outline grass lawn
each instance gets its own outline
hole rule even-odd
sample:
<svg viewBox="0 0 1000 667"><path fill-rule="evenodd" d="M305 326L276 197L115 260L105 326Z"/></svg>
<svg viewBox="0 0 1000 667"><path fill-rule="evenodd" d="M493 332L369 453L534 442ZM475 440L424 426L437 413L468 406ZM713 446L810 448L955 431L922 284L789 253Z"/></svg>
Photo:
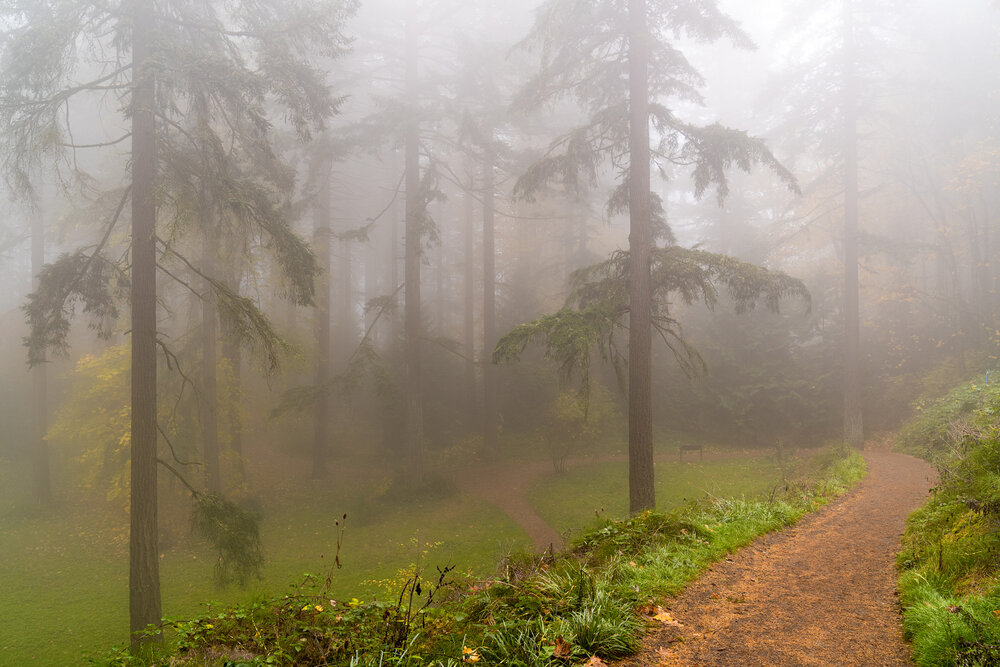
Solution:
<svg viewBox="0 0 1000 667"><path fill-rule="evenodd" d="M435 566L452 565L479 573L491 572L501 554L531 547L524 532L493 506L457 493L426 497L386 494L381 499L361 501L366 489L348 485L304 483L261 492L263 542L266 562L262 580L245 589L218 589L214 582L214 556L200 540L190 538L183 520L172 521L174 535L168 538L161 562L163 613L167 618L185 618L203 612L207 603L230 604L268 595L283 594L310 572L323 578L333 570L332 596L344 598L394 595L399 588L399 571L417 563L433 573ZM127 639L127 517L102 517L88 507L63 505L41 512L28 512L10 498L25 495L13 468L0 465L0 665L81 665L86 654L98 656ZM627 514L627 468L624 462L590 464L546 479L533 490L530 498L542 515L561 531L582 528L602 509L608 517ZM781 479L781 468L768 457L657 465L658 507L665 508L708 494L726 496L767 492ZM343 567L335 569L337 529L333 522L346 511L348 518L339 557Z"/></svg>
<svg viewBox="0 0 1000 667"><path fill-rule="evenodd" d="M333 595L364 598L377 592L381 585L395 586L396 572L417 562L433 572L435 566L453 564L464 570L490 573L500 555L508 550L528 548L531 544L523 531L493 507L459 495L419 501L401 498L366 504L344 502L341 494L305 488L293 493L267 494L273 501L264 503L262 533L266 562L263 579L245 590L216 588L213 571L214 556L204 545L183 535L173 539L178 545L165 551L160 564L164 616L185 618L205 611L206 602L232 603L267 594L282 594L309 572L324 576L333 568L336 549L335 519L351 506L340 556L343 567L334 571ZM6 499L0 499L0 667L83 665L85 655L99 656L127 639L128 573L125 522L96 518L83 507L59 507L33 516ZM0 470L0 489L9 481L16 487L12 470Z"/></svg>
<svg viewBox="0 0 1000 667"><path fill-rule="evenodd" d="M562 534L583 529L599 517L622 518L628 515L628 464L624 461L589 463L550 478L535 486L530 493L530 500L541 516ZM766 493L782 480L782 469L771 456L708 461L686 461L682 463L663 461L656 462L656 490L657 510L668 510L690 500L700 499L709 494L718 497L728 497Z"/></svg>

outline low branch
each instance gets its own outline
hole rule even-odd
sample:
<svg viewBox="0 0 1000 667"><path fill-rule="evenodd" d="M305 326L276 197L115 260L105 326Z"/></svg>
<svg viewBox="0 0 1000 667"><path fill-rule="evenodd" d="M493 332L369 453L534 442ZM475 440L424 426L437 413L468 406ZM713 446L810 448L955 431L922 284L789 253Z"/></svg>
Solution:
<svg viewBox="0 0 1000 667"><path fill-rule="evenodd" d="M162 459L157 458L157 462L171 472L191 493L195 499L200 498L202 494L189 483L179 471Z"/></svg>

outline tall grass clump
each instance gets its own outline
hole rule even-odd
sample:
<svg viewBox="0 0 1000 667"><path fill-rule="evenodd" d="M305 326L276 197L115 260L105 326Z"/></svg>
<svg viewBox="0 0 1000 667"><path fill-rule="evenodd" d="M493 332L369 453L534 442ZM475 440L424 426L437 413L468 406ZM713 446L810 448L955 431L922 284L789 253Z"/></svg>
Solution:
<svg viewBox="0 0 1000 667"><path fill-rule="evenodd" d="M937 466L940 480L927 503L909 516L898 563L901 570L900 587L905 629L913 643L914 657L919 665L1000 665L1000 433L998 415L1000 387L975 381L957 388L936 403L921 410L921 414L901 432L896 447L923 455Z"/></svg>

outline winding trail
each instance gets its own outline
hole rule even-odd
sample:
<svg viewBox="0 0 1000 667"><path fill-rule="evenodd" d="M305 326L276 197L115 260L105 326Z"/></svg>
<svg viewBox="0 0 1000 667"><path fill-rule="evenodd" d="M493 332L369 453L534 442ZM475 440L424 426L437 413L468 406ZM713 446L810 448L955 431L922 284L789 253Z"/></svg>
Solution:
<svg viewBox="0 0 1000 667"><path fill-rule="evenodd" d="M528 499L529 490L538 481L553 472L553 465L545 460L525 464L496 466L485 470L480 469L477 474L462 474L458 476L459 484L464 492L487 501L498 508L525 530L531 540L536 552L540 553L553 549L557 551L564 547L564 537L543 518L539 515Z"/></svg>
<svg viewBox="0 0 1000 667"><path fill-rule="evenodd" d="M480 466L461 471L454 478L463 492L492 504L505 513L527 533L537 553L543 553L553 548L557 551L565 547L565 538L541 516L537 512L528 499L530 489L544 478L555 474L553 464L549 461L540 460L526 463L493 465L488 467ZM767 455L771 450L736 450L729 452L708 452L698 456L696 460L701 461L723 460ZM570 458L564 462L564 470L595 463L615 461L628 461L624 455L610 455L601 457L588 457ZM656 455L657 463L674 465L677 461L677 455L672 453Z"/></svg>
<svg viewBox="0 0 1000 667"><path fill-rule="evenodd" d="M896 587L895 555L908 513L921 503L936 478L932 467L918 459L886 451L865 451L870 475L855 490L785 530L762 537L710 569L679 596L664 603L678 625L665 625L646 638L642 652L621 664L639 667L684 665L723 666L859 665L884 667L910 664L910 649L902 635Z"/></svg>

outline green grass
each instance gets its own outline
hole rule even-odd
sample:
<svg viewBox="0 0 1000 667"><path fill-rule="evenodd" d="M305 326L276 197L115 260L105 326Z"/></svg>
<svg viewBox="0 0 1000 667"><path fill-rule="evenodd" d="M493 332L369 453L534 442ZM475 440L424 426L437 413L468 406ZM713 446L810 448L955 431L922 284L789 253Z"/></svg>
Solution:
<svg viewBox="0 0 1000 667"><path fill-rule="evenodd" d="M896 443L896 448L922 456L936 464L941 480L928 501L909 516L898 559L904 628L913 645L914 660L920 665L986 666L1000 664L1000 480L1000 387L980 380L962 384L934 403L920 406L919 415L902 429Z"/></svg>
<svg viewBox="0 0 1000 667"><path fill-rule="evenodd" d="M588 526L599 518L620 518L628 515L628 464L624 461L587 464L545 480L530 491L529 498L541 516L562 534ZM656 488L657 510L668 510L688 501L701 499L708 496L725 497L767 493L782 481L782 473L789 473L792 467L779 465L771 456L712 461L674 462L660 461L656 462Z"/></svg>
<svg viewBox="0 0 1000 667"><path fill-rule="evenodd" d="M682 517L687 529L673 539L660 541L641 551L641 557L628 564L629 574L635 585L642 590L658 594L676 594L716 560L748 544L758 536L793 524L803 515L818 508L853 487L867 473L863 458L856 452L842 459L825 452L800 462L799 474L784 492L771 497L713 497L677 510L677 516Z"/></svg>
<svg viewBox="0 0 1000 667"><path fill-rule="evenodd" d="M232 604L285 593L308 572L324 577L333 570L333 595L367 598L382 592L380 581L395 581L398 571L416 563L429 567L451 564L479 574L491 573L499 557L510 550L526 548L530 543L523 531L492 506L458 495L418 501L405 497L363 504L311 486L270 496L277 499L265 505L262 532L266 562L262 580L245 589L219 589L214 582L214 555L199 541L181 533L174 548L166 550L161 561L163 612L166 617L189 617L205 612L205 603ZM64 666L83 663L83 654L100 655L125 640L128 626L127 551L124 522L97 517L80 507L57 507L34 516L6 500L0 515L0 618L5 626L0 634L0 665ZM340 557L343 567L335 569L336 535L334 523L346 506L357 511L349 514ZM14 480L10 469L0 472L0 482Z"/></svg>
<svg viewBox="0 0 1000 667"><path fill-rule="evenodd" d="M250 605L295 591L305 572L334 575L329 594L340 599L395 599L404 580L398 573L417 565L432 573L437 565L453 564L476 575L492 574L501 555L528 547L528 537L495 508L448 491L418 501L408 493L376 492L377 499L361 502L357 487L305 484L267 490L262 500L264 553L267 559L263 579L244 590L215 588L212 555L207 547L187 535L187 527L173 510L174 546L166 550L160 564L165 617L190 618L222 606ZM44 512L31 513L5 495L0 501L0 613L5 629L0 635L0 665L80 665L83 655L99 656L123 641L127 624L127 563L124 516L102 517L83 506L59 506ZM615 633L636 623L612 595L624 580L647 591L668 591L697 574L711 559L760 533L780 526L816 505L819 496L796 487L795 512L783 504L787 500L755 501L704 500L707 492L717 496L769 489L780 475L777 465L766 460L739 460L659 466L662 503L703 498L683 511L693 514L682 520L694 528L686 535L671 536L672 551L649 552L637 569L619 562L613 582L604 582L593 592L594 605L577 606L557 629L578 638L579 646L603 646L610 656L632 641ZM583 520L590 518L595 497L610 513L616 506L605 500L616 488L604 485L608 476L622 475L620 467L592 466L550 480L549 497L558 497L565 505L575 492ZM334 568L337 532L334 523L345 509L349 513L340 556L343 568ZM0 483L10 482L7 491L17 487L12 467L0 465ZM527 625L510 631L528 641ZM568 511L562 520L568 525L577 516ZM695 526L704 524L716 526L714 534ZM739 477L723 486L712 480ZM605 496L592 496L587 481ZM357 614L378 614L366 605ZM706 538L712 549L696 540Z"/></svg>
<svg viewBox="0 0 1000 667"><path fill-rule="evenodd" d="M438 590L437 603L426 607L410 607L394 598L370 603L331 603L308 594L224 610L174 627L169 635L174 647L168 664L222 667L227 660L254 667L269 664L308 665L436 665L454 667L463 662L530 667L553 667L586 661L593 654L609 660L635 652L646 625L638 611L659 612L657 595L678 591L713 561L762 533L788 524L852 486L864 473L864 460L856 453L844 458L830 452L803 464L811 473L771 496L753 499L704 499L667 512L648 512L624 521L607 520L599 527L583 534L572 551L546 556L515 554L507 558L497 575L486 581L462 580ZM129 666L150 664L145 659L116 662ZM424 580L424 596L435 584Z"/></svg>

